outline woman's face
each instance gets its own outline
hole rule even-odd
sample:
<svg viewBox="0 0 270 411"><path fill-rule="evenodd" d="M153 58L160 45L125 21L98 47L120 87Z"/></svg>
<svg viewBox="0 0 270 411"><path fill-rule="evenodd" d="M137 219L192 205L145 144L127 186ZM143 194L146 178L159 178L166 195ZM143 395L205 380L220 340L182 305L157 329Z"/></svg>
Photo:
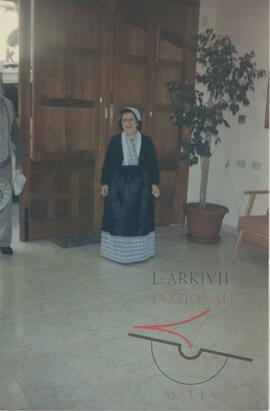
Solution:
<svg viewBox="0 0 270 411"><path fill-rule="evenodd" d="M123 129L125 133L129 136L135 136L135 135L137 131L137 121L135 117L132 113L131 113L128 112L123 114L121 120Z"/></svg>

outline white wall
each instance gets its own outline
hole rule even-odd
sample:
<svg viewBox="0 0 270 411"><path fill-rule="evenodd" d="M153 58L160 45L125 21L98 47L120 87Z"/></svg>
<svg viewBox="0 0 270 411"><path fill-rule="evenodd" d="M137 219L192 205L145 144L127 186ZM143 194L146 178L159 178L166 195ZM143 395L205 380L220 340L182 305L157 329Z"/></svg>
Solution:
<svg viewBox="0 0 270 411"><path fill-rule="evenodd" d="M10 33L14 30L18 28L18 14L15 7L14 8L10 10L6 10L6 8L5 7L0 5L0 62L5 62L6 60L6 51L8 47L7 43L7 39ZM17 46L12 49L14 51L13 60L18 63L18 46Z"/></svg>
<svg viewBox="0 0 270 411"><path fill-rule="evenodd" d="M269 130L264 128L267 91L267 78L257 80L254 93L250 95L250 105L240 110L236 117L228 117L231 128L221 130L220 136L223 141L218 146L211 160L207 197L207 201L223 204L230 209L223 222L232 226L237 226L239 214L244 212L247 202L247 196L243 195L243 191L249 189L268 189L268 172ZM240 54L254 50L257 67L269 71L269 0L201 0L200 15L200 32L208 28L214 28L217 34L230 35ZM188 197L188 201L198 201L199 193L200 173L199 166L190 167ZM267 196L259 196L255 212L265 211L268 203ZM238 124L238 114L246 114L246 124ZM261 170L251 169L252 161L261 162ZM245 160L246 164L245 169L236 165L237 159ZM225 166L227 159L231 160L227 170Z"/></svg>

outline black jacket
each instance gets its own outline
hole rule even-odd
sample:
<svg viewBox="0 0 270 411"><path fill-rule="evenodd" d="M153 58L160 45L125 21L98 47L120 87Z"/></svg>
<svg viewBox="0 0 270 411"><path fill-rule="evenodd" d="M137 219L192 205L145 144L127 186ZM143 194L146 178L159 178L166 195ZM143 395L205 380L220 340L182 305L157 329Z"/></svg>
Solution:
<svg viewBox="0 0 270 411"><path fill-rule="evenodd" d="M100 181L102 185L108 185L110 182L111 173L121 167L123 160L123 153L122 146L121 133L120 133L113 136L110 141L107 150L105 159L102 170L101 181ZM157 157L155 148L153 143L149 137L143 134L142 133L142 137L141 148L139 158L139 166L147 170L150 174L150 178L151 184L159 185L159 173Z"/></svg>

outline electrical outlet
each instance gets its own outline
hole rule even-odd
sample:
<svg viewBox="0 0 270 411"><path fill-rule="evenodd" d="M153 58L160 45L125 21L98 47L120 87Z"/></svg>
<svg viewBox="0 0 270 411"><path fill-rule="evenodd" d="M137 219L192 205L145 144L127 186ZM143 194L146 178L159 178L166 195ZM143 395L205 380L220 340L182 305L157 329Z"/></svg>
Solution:
<svg viewBox="0 0 270 411"><path fill-rule="evenodd" d="M261 168L261 162L259 162L253 161L251 165L251 168L255 170L260 170Z"/></svg>
<svg viewBox="0 0 270 411"><path fill-rule="evenodd" d="M245 168L246 166L246 161L241 159L237 159L237 160L236 164L238 168L239 167Z"/></svg>

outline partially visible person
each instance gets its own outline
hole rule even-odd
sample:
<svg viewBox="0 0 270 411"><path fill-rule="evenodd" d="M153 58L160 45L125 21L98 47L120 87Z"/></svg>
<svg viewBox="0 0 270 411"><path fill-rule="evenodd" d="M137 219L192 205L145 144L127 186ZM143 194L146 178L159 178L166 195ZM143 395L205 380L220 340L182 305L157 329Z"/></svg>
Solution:
<svg viewBox="0 0 270 411"><path fill-rule="evenodd" d="M112 137L107 149L106 157L103 166L101 180L101 194L105 199L101 239L101 256L119 263L130 263L143 261L155 255L155 238L154 197L158 198L160 194L158 162L154 145L151 139L140 132L142 126L141 115L138 109L131 107L125 107L120 113L119 125L122 132Z"/></svg>
<svg viewBox="0 0 270 411"><path fill-rule="evenodd" d="M0 95L0 181L3 183L12 187L12 156L15 155L16 161L16 169L23 171L23 146L19 128L17 122L15 110L13 105L10 100ZM13 252L11 247L12 231L12 194L10 197L6 205L0 212L0 250L2 254L11 256Z"/></svg>

